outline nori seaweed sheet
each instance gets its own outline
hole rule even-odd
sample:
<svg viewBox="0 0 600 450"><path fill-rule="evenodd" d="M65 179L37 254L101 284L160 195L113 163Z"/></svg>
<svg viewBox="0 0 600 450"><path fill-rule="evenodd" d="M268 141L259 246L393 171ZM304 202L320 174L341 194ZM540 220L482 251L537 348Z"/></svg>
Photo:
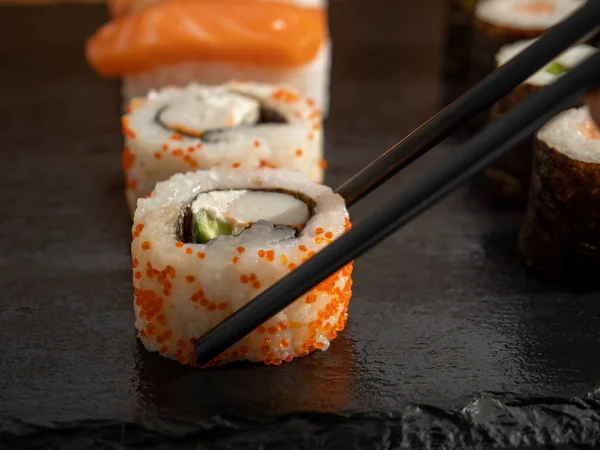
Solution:
<svg viewBox="0 0 600 450"><path fill-rule="evenodd" d="M474 11L477 0L448 0L446 7L446 19L445 44L443 66L443 74L446 81L444 96L444 104L449 103L461 93L468 88L468 75L470 66L471 50L473 37L474 15Z"/></svg>
<svg viewBox="0 0 600 450"><path fill-rule="evenodd" d="M513 207L525 207L527 203L531 180L531 174L533 166L533 157L535 142L535 133L500 157L485 170L484 175L486 190L494 199ZM495 121L522 102L529 96L543 89L543 87L527 83L523 83L510 93L495 104L490 113L490 120ZM573 106L578 107L583 105L582 100Z"/></svg>
<svg viewBox="0 0 600 450"><path fill-rule="evenodd" d="M194 216L191 205L197 199L198 195L216 191L229 190L231 189L217 189L210 191L203 191L198 193L190 203L186 204L182 210L180 217L177 223L177 234L179 241L186 243L198 243L195 228ZM291 196L305 203L309 212L309 217L307 223L315 214L316 202L314 199L303 193L281 188L264 188L266 189L244 188L250 191L259 191L279 193ZM296 227L290 226L284 226L294 229L297 237L303 229L306 223ZM282 226L273 223L274 227ZM254 223L251 223L246 229L251 227Z"/></svg>
<svg viewBox="0 0 600 450"><path fill-rule="evenodd" d="M526 215L519 239L520 250L528 265L534 269L548 273L559 279L577 279L597 275L600 268L600 164L578 161L565 155L545 142L536 139L534 152L532 182Z"/></svg>
<svg viewBox="0 0 600 450"><path fill-rule="evenodd" d="M526 206L532 167L534 135L522 142L499 158L485 170L484 176L486 191L496 199L514 206ZM530 95L543 89L539 86L527 83L523 83L494 105L490 113L490 118L493 122L523 101Z"/></svg>
<svg viewBox="0 0 600 450"><path fill-rule="evenodd" d="M537 38L543 34L544 30L531 30L506 27L493 24L476 17L475 22L471 61L471 68L468 75L470 85L476 84L488 75L495 70L495 57L502 46L522 40L533 39ZM490 112L485 112L475 119L469 127L469 132L474 133L482 129L490 119Z"/></svg>

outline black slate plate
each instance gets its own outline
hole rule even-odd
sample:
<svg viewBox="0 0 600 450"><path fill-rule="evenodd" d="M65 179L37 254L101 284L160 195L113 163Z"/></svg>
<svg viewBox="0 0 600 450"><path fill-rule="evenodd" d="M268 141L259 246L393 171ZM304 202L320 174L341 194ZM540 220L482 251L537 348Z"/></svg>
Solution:
<svg viewBox="0 0 600 450"><path fill-rule="evenodd" d="M0 86L0 137L3 174L0 180L0 448L207 448L240 448L262 444L264 448L356 448L518 446L561 444L593 444L600 438L600 366L598 359L599 292L558 286L526 273L516 254L516 235L521 219L520 213L501 210L486 202L475 185L465 187L356 262L355 288L348 327L327 351L277 367L238 365L210 371L191 370L146 352L134 336L129 248L130 231L120 167L119 83L98 79L83 61L83 39L107 18L101 6L0 8ZM329 13L334 42L333 105L327 124L328 184L337 185L436 111L441 88L440 71L443 45L443 8L440 0L402 1L333 1ZM351 212L358 221L387 198L414 182L434 164L452 156L459 147L449 144L424 158Z"/></svg>

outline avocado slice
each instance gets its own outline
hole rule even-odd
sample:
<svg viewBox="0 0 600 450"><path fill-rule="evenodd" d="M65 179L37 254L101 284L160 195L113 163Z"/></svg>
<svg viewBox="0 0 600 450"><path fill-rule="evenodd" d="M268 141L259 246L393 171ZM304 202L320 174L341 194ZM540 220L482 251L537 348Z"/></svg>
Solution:
<svg viewBox="0 0 600 450"><path fill-rule="evenodd" d="M545 71L553 75L560 75L572 69L568 66L558 61L552 61L547 67L546 65Z"/></svg>
<svg viewBox="0 0 600 450"><path fill-rule="evenodd" d="M193 236L193 240L195 243L204 244L218 236L228 235L232 235L233 231L233 227L227 222L218 219L205 210L200 210L194 215Z"/></svg>

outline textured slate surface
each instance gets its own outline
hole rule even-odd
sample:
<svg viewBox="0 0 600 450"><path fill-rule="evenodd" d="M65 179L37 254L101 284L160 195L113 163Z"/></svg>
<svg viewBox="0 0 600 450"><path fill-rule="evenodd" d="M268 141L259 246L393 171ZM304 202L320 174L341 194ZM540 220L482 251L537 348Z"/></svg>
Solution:
<svg viewBox="0 0 600 450"><path fill-rule="evenodd" d="M208 371L193 371L148 353L134 340L128 221L120 172L119 83L97 79L82 60L83 39L106 18L102 7L87 6L0 8L0 82L4 88L0 102L0 137L3 173L0 183L0 448L207 448L243 448L253 439L268 448L289 448L291 436L296 448L355 448L512 446L596 442L600 432L600 372L597 325L600 318L599 291L557 285L527 273L516 255L516 237L521 218L519 212L503 211L488 203L475 185L466 186L357 262L350 323L327 353L318 353L277 368L243 365ZM328 184L337 185L436 111L439 95L444 20L440 0L411 1L333 1L330 18L334 40L333 105L327 124ZM459 148L449 145L427 156L350 212L356 221Z"/></svg>

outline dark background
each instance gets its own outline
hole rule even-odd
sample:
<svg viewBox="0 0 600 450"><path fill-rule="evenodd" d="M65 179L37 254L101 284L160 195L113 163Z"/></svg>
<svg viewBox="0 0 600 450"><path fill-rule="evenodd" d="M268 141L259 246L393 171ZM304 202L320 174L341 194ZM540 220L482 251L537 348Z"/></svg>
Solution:
<svg viewBox="0 0 600 450"><path fill-rule="evenodd" d="M193 370L145 351L134 336L130 260L130 222L124 198L120 158L119 82L98 79L83 60L83 40L107 19L104 6L0 7L0 148L3 172L0 185L0 448L65 448L201 448L210 441L217 448L243 447L253 439L269 448L371 448L592 443L600 439L600 369L597 325L600 317L599 292L552 284L527 273L517 256L516 238L522 215L490 204L475 184L464 187L356 262L355 285L348 326L329 349L278 367L237 365L209 371ZM334 44L332 107L326 125L327 183L335 187L438 110L441 100L445 17L442 0L332 0L329 20ZM350 211L356 222L461 148L450 142L425 157Z"/></svg>

